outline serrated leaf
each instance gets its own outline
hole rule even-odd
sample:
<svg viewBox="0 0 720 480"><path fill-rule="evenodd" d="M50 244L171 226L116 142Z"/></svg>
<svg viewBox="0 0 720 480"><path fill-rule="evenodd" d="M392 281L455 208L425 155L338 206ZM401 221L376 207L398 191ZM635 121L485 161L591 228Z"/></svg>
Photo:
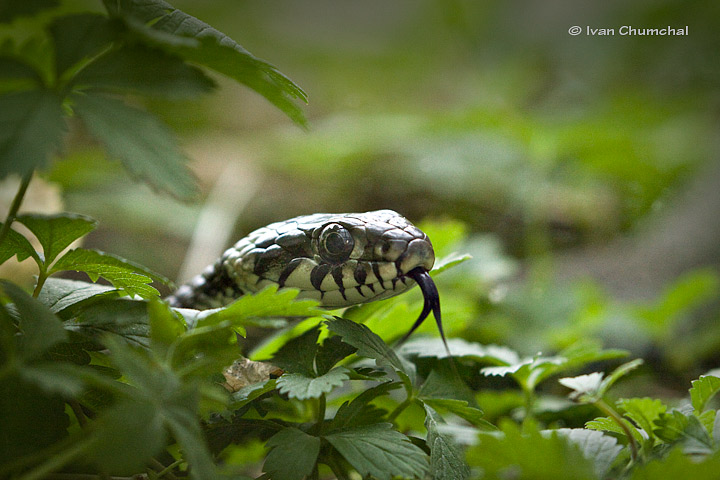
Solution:
<svg viewBox="0 0 720 480"><path fill-rule="evenodd" d="M169 55L162 50L138 44L115 49L102 56L83 69L73 78L73 82L77 85L103 91L122 93L132 93L168 97L188 97L210 92L216 84L199 69L187 64L178 57Z"/></svg>
<svg viewBox="0 0 720 480"><path fill-rule="evenodd" d="M349 378L347 369L343 367L335 367L326 374L316 377L310 377L296 373L286 373L276 380L276 384L278 389L281 394L286 394L291 398L296 398L300 400L304 400L310 398L318 398L323 394L331 391L335 388L340 386Z"/></svg>
<svg viewBox="0 0 720 480"><path fill-rule="evenodd" d="M687 455L684 454L681 449L674 449L664 458L638 465L633 470L629 480L665 480L688 479L714 479L720 469L720 456L716 455L711 455L702 457Z"/></svg>
<svg viewBox="0 0 720 480"><path fill-rule="evenodd" d="M48 28L53 40L55 55L55 71L58 78L67 70L83 60L95 56L116 39L121 31L117 21L111 20L106 16L93 13L82 13L62 16L54 19Z"/></svg>
<svg viewBox="0 0 720 480"><path fill-rule="evenodd" d="M315 377L315 370L314 366L316 353L319 346L317 342L320 333L318 327L314 327L309 330L285 343L273 356L271 360L273 364L290 373L298 373L307 377Z"/></svg>
<svg viewBox="0 0 720 480"><path fill-rule="evenodd" d="M604 435L600 432L591 430L577 429L559 429L553 431L569 440L580 448L584 457L594 463L594 469L598 478L603 478L612 466L612 464L624 447L618 444L616 439L610 436Z"/></svg>
<svg viewBox="0 0 720 480"><path fill-rule="evenodd" d="M124 0L117 5L121 14L129 14L144 24L152 24L152 28L178 36L185 36L199 40L199 45L191 47L171 42L165 43L165 48L189 61L215 70L253 89L284 112L299 125L304 126L306 121L300 108L294 103L294 99L307 100L306 94L295 84L271 65L255 57L233 40L204 22L181 11L161 0L149 2L142 0Z"/></svg>
<svg viewBox="0 0 720 480"><path fill-rule="evenodd" d="M11 173L15 173L24 176L33 170L44 168L47 164L50 156L59 145L65 129L65 125L61 98L52 92L44 90L31 90L0 95L0 179Z"/></svg>
<svg viewBox="0 0 720 480"><path fill-rule="evenodd" d="M358 472L363 477L371 476L379 480L389 480L394 476L401 476L407 478L423 478L428 470L427 458L423 451L409 441L407 437L392 429L392 425L388 423L384 423L351 428L330 434L324 437Z"/></svg>
<svg viewBox="0 0 720 480"><path fill-rule="evenodd" d="M505 346L489 345L485 345L475 342L469 342L461 338L451 338L447 340L448 346L454 357L462 357L493 362L502 365L509 365L517 363L521 361L519 355L513 350ZM423 337L421 338L411 339L399 348L398 352L406 356L411 356L445 358L448 356L442 340L438 338Z"/></svg>
<svg viewBox="0 0 720 480"><path fill-rule="evenodd" d="M494 425L482 418L484 414L481 409L469 406L467 401L454 399L432 398L423 398L422 402L436 410L444 409L464 419L474 426L483 430L492 431L498 429Z"/></svg>
<svg viewBox="0 0 720 480"><path fill-rule="evenodd" d="M17 256L17 261L22 261L32 256L38 264L41 263L40 258L31 243L21 234L11 228L8 231L6 236L0 244L0 265L14 256ZM0 228L2 228L3 223L0 221Z"/></svg>
<svg viewBox="0 0 720 480"><path fill-rule="evenodd" d="M261 396L276 389L276 379L270 379L265 381L248 385L233 393L231 399L231 404L227 407L231 410L237 410Z"/></svg>
<svg viewBox="0 0 720 480"><path fill-rule="evenodd" d="M270 475L273 480L301 480L311 473L315 466L320 449L320 438L308 434L296 428L284 428L270 438L265 446L272 449L267 456L262 470Z"/></svg>
<svg viewBox="0 0 720 480"><path fill-rule="evenodd" d="M73 242L94 230L97 226L97 221L87 216L69 213L62 213L53 215L31 214L18 215L17 220L28 228L37 238L43 249L45 265L50 265L61 252Z"/></svg>
<svg viewBox="0 0 720 480"><path fill-rule="evenodd" d="M86 273L95 282L100 276L107 280L116 288L124 291L129 295L136 295L147 299L159 296L159 292L153 287L149 285L153 280L162 281L163 277L145 268L114 255L94 250L78 248L70 251L57 260L52 269L51 273L67 270L72 270Z"/></svg>
<svg viewBox="0 0 720 480"><path fill-rule="evenodd" d="M395 353L380 337L375 334L365 325L356 323L336 316L335 320L326 322L329 330L339 335L344 342L358 349L357 354L366 357L375 359L378 365L387 365L393 367L395 370L407 373L405 365L401 361Z"/></svg>
<svg viewBox="0 0 720 480"><path fill-rule="evenodd" d="M113 287L73 280L56 278L49 278L43 287L38 298L46 306L55 314L61 314L67 309L82 303L92 298L98 299L107 296L112 296L116 295L118 290Z"/></svg>
<svg viewBox="0 0 720 480"><path fill-rule="evenodd" d="M99 95L89 93L85 95L73 95L74 109L77 115L83 122L90 133L102 143L110 157L121 161L131 174L150 184L154 188L167 192L181 199L189 199L195 196L197 192L196 181L186 165L187 159L180 150L176 140L167 127L148 113L126 105L121 101Z"/></svg>
<svg viewBox="0 0 720 480"><path fill-rule="evenodd" d="M9 299L14 305L19 317L18 327L20 335L16 337L17 343L16 347L18 356L23 359L28 360L37 358L47 351L50 347L67 339L67 333L58 318L54 315L39 301L29 295L16 285L6 280L0 280L0 294ZM5 307L0 304L0 308L5 311Z"/></svg>
<svg viewBox="0 0 720 480"><path fill-rule="evenodd" d="M375 411L375 409L369 404L375 399L381 396L387 395L390 391L401 387L401 383L386 381L366 390L349 402L346 402L341 405L331 423L330 430L341 429L352 426L356 426L363 423L358 423L356 419L365 418L370 410Z"/></svg>
<svg viewBox="0 0 720 480"><path fill-rule="evenodd" d="M315 366L318 374L322 374L326 373L338 362L357 351L356 348L343 342L339 336L330 336L324 340L317 352L315 359Z"/></svg>
<svg viewBox="0 0 720 480"><path fill-rule="evenodd" d="M610 417L599 417L585 423L585 428L590 430L611 432L625 437L626 434L622 427ZM633 425L626 421L626 425L636 440L636 441L641 442L644 440L642 436Z"/></svg>
<svg viewBox="0 0 720 480"><path fill-rule="evenodd" d="M697 380L692 381L692 387L689 391L692 405L696 413L698 414L703 412L707 404L718 391L720 391L720 378L713 376L702 376Z"/></svg>
<svg viewBox="0 0 720 480"><path fill-rule="evenodd" d="M102 299L87 306L79 312L75 322L66 324L67 328L83 335L95 341L105 338L109 334L117 335L123 338L126 342L144 347L149 347L149 326L146 303L124 299Z"/></svg>
<svg viewBox="0 0 720 480"><path fill-rule="evenodd" d="M660 416L666 412L667 408L660 399L644 398L620 399L617 403L620 408L624 411L626 416L630 418L639 427L652 439L655 437L653 431L655 427L654 423Z"/></svg>
<svg viewBox="0 0 720 480"><path fill-rule="evenodd" d="M278 285L271 285L257 293L243 296L231 304L221 309L208 310L199 314L194 324L199 327L225 321L229 321L238 326L246 325L250 319L284 317L309 317L322 315L324 311L317 307L319 302L312 300L297 300L298 289L284 289L278 290Z"/></svg>
<svg viewBox="0 0 720 480"><path fill-rule="evenodd" d="M438 431L438 424L443 422L441 417L429 405L425 404L426 417L425 424L427 431L427 444L430 448L431 452L430 461L430 476L435 480L462 480L467 479L470 475L470 469L464 460L463 454L450 438L447 437Z"/></svg>

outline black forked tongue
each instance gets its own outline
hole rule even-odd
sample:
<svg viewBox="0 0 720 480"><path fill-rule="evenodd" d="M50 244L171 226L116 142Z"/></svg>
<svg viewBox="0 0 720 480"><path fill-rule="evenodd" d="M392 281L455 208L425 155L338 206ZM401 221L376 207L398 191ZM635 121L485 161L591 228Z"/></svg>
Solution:
<svg viewBox="0 0 720 480"><path fill-rule="evenodd" d="M438 329L446 351L450 357L452 357L444 333L442 324L439 294L436 286L430 276L428 271L421 267L416 267L406 274L417 283L423 293L424 301L422 312L409 331L403 336L398 345L403 344L410 336L423 322L428 316L432 312L437 324Z"/></svg>

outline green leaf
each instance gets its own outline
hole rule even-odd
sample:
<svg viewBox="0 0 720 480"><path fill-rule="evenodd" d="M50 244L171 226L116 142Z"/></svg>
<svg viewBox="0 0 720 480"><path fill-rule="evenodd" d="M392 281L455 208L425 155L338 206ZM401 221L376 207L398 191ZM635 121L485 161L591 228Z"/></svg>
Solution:
<svg viewBox="0 0 720 480"><path fill-rule="evenodd" d="M95 341L104 339L110 334L119 336L129 343L144 347L150 347L150 335L147 308L146 303L124 299L102 299L87 306L79 312L75 323L67 327Z"/></svg>
<svg viewBox="0 0 720 480"><path fill-rule="evenodd" d="M37 14L43 10L54 8L60 4L59 0L25 0L21 1L7 2L0 3L0 22L5 23L9 23L17 17L26 16L32 16Z"/></svg>
<svg viewBox="0 0 720 480"><path fill-rule="evenodd" d="M153 281L163 282L164 278L148 269L111 254L93 250L78 248L68 252L59 259L52 268L51 273L67 270L72 270L86 273L92 281L96 281L100 277L106 278L115 288L123 291L129 295L136 295L147 299L159 296L159 292L148 284Z"/></svg>
<svg viewBox="0 0 720 480"><path fill-rule="evenodd" d="M431 452L430 461L430 476L435 480L462 480L467 479L470 475L470 471L469 467L464 460L463 455L459 448L447 437L438 431L438 424L443 422L441 417L427 404L425 406L426 414L425 425L427 429L427 444L430 448Z"/></svg>
<svg viewBox="0 0 720 480"><path fill-rule="evenodd" d="M155 188L169 193L181 199L190 199L197 194L196 180L186 166L187 158L182 154L174 137L162 123L146 112L130 107L118 100L88 93L87 95L74 95L74 110L92 135L98 139L106 149L110 157L121 161L131 174L148 183Z"/></svg>
<svg viewBox="0 0 720 480"><path fill-rule="evenodd" d="M21 359L29 360L37 358L47 351L50 347L67 339L67 334L58 318L54 315L39 301L29 295L16 285L6 280L0 280L0 294L8 299L14 304L19 316L18 327L21 335L17 337L17 351ZM6 307L0 306L4 311Z"/></svg>
<svg viewBox="0 0 720 480"><path fill-rule="evenodd" d="M559 379L558 382L564 386L573 390L569 398L580 398L585 395L590 396L597 396L603 380L603 373L599 372L593 372L593 373L572 377L568 377Z"/></svg>
<svg viewBox="0 0 720 480"><path fill-rule="evenodd" d="M26 63L22 60L17 58L6 56L0 56L0 79L5 80L9 80L26 81L31 88L37 88L42 86L43 80L41 75L33 66Z"/></svg>
<svg viewBox="0 0 720 480"><path fill-rule="evenodd" d="M667 408L660 399L644 398L620 399L617 403L620 408L624 411L626 416L630 419L647 434L650 439L654 439L655 435L653 431L655 427L654 423L660 416L666 412Z"/></svg>
<svg viewBox="0 0 720 480"><path fill-rule="evenodd" d="M11 228L8 230L7 235L0 245L0 265L15 255L17 256L17 260L22 261L32 256L39 265L41 262L39 256L30 242L22 235ZM0 229L4 223L0 221Z"/></svg>
<svg viewBox="0 0 720 480"><path fill-rule="evenodd" d="M598 417L591 421L586 422L585 427L590 430L603 431L614 433L623 437L625 437L626 433L616 421L609 417ZM635 426L631 424L627 420L623 419L623 421L637 442L641 443L645 440L642 435Z"/></svg>
<svg viewBox="0 0 720 480"><path fill-rule="evenodd" d="M150 337L152 349L158 352L166 353L169 347L174 344L178 337L183 334L186 330L184 322L178 315L173 312L167 304L157 299L153 299L147 304L150 329Z"/></svg>
<svg viewBox="0 0 720 480"><path fill-rule="evenodd" d="M185 403L182 396L176 398L174 403L166 408L165 415L166 423L168 428L180 446L184 457L189 465L191 478L201 480L210 480L223 478L219 473L208 448L194 405Z"/></svg>
<svg viewBox="0 0 720 480"><path fill-rule="evenodd" d="M633 470L629 480L666 480L689 479L705 479L709 480L715 478L720 470L720 456L716 455L701 457L685 455L680 449L673 449L666 458L638 465Z"/></svg>
<svg viewBox="0 0 720 480"><path fill-rule="evenodd" d="M343 342L341 338L337 336L331 336L326 338L318 350L316 355L315 362L316 369L318 374L322 374L326 373L338 362L357 351L356 348Z"/></svg>
<svg viewBox="0 0 720 480"><path fill-rule="evenodd" d="M343 384L345 380L349 380L348 371L345 367L335 367L326 374L316 377L310 377L296 373L287 373L278 378L276 384L278 389L281 394L286 394L291 398L296 398L300 400L304 400L310 398L317 398L324 394L329 392Z"/></svg>
<svg viewBox="0 0 720 480"><path fill-rule="evenodd" d="M32 90L9 94L0 95L0 179L11 173L16 173L23 177L32 170L44 168L47 164L49 157L59 145L65 129L61 98L52 92L44 90Z"/></svg>
<svg viewBox="0 0 720 480"><path fill-rule="evenodd" d="M65 412L65 402L62 397L55 395L48 395L39 387L16 375L6 375L0 381L0 435L0 466L29 454L35 453L58 442L67 436L67 429L69 425L69 419Z"/></svg>
<svg viewBox="0 0 720 480"><path fill-rule="evenodd" d="M305 332L301 335L290 340L277 351L271 359L271 363L288 372L293 373L297 373L306 377L316 377L314 366L315 358L318 347L317 341L319 334L319 330L317 326Z"/></svg>
<svg viewBox="0 0 720 480"><path fill-rule="evenodd" d="M692 381L692 387L689 391L691 399L691 402L696 414L699 414L703 412L708 402L720 389L720 378L713 376L702 376L697 380Z"/></svg>
<svg viewBox="0 0 720 480"><path fill-rule="evenodd" d="M172 51L187 60L213 69L253 89L285 113L298 124L304 126L306 121L302 112L294 102L295 98L307 102L306 93L271 65L255 57L233 40L204 22L181 11L162 1L155 1L149 4L141 0L126 0L121 3L121 10L137 18L146 24L152 21L152 27L158 30L201 40L199 46L194 48L169 45L167 47L176 47Z"/></svg>
<svg viewBox="0 0 720 480"><path fill-rule="evenodd" d="M381 396L387 395L391 391L401 387L400 383L390 381L386 381L366 390L349 402L343 403L338 410L330 425L329 430L342 429L348 427L361 425L369 423L362 421L369 417L373 417L377 410L369 404L374 400Z"/></svg>
<svg viewBox="0 0 720 480"><path fill-rule="evenodd" d="M344 318L336 317L335 320L326 322L328 329L341 337L344 342L358 349L357 354L366 357L376 359L378 366L387 365L392 367L396 370L408 373L405 366L391 348L378 336L371 331L367 326L353 322Z"/></svg>
<svg viewBox="0 0 720 480"><path fill-rule="evenodd" d="M43 249L45 266L49 266L63 250L76 240L88 234L97 227L97 221L87 216L69 213L62 213L53 215L31 214L19 215L16 220L25 225L37 238Z"/></svg>
<svg viewBox="0 0 720 480"><path fill-rule="evenodd" d="M435 410L446 410L456 415L465 420L474 426L483 430L492 431L498 428L483 418L484 413L481 409L469 406L467 401L462 400L439 398L423 398L422 402Z"/></svg>
<svg viewBox="0 0 720 480"><path fill-rule="evenodd" d="M139 44L121 47L103 55L78 73L73 79L73 83L80 86L108 92L131 93L169 97L188 97L209 92L215 87L215 83L198 68L188 65L178 57L172 56L159 49Z"/></svg>
<svg viewBox="0 0 720 480"><path fill-rule="evenodd" d="M231 410L237 410L261 396L276 389L276 379L270 379L261 382L245 386L232 394L231 403L228 407Z"/></svg>
<svg viewBox="0 0 720 480"><path fill-rule="evenodd" d="M284 428L270 438L265 446L272 449L267 456L262 470L270 475L273 480L301 480L311 474L315 466L320 449L320 438L309 435L296 428Z"/></svg>
<svg viewBox="0 0 720 480"><path fill-rule="evenodd" d="M509 348L504 346L490 345L485 345L475 342L469 342L461 338L451 338L446 341L454 357L459 358L459 357L470 358L480 361L488 361L500 365L512 365L521 361L519 356L516 352ZM425 337L410 340L397 350L403 355L410 356L445 358L448 356L441 339Z"/></svg>
<svg viewBox="0 0 720 480"><path fill-rule="evenodd" d="M62 314L68 309L72 307L79 306L85 301L93 298L98 299L110 296L116 296L118 291L116 288L108 286L67 279L53 278L49 278L43 287L38 298L41 302L49 308L51 312L58 314L65 318Z"/></svg>
<svg viewBox="0 0 720 480"><path fill-rule="evenodd" d="M514 478L525 479L540 479L571 478L575 480L596 480L593 463L585 458L579 447L555 432L544 434L530 427L526 433L522 432L519 427L508 421L501 425L502 433L480 433L479 443L468 450L467 457L468 463L483 470L486 478L505 478L508 472L512 472Z"/></svg>
<svg viewBox="0 0 720 480"><path fill-rule="evenodd" d="M394 476L400 476L406 478L424 478L428 470L427 457L421 449L410 442L407 437L396 431L392 430L392 425L387 423L350 428L329 434L324 437L358 472L361 477L371 476L379 480L389 480Z"/></svg>
<svg viewBox="0 0 720 480"><path fill-rule="evenodd" d="M568 429L564 428L552 431L547 431L548 434L556 433L578 446L586 459L594 463L594 470L598 478L604 478L606 474L610 469L613 463L623 448L616 439L610 436L604 435L600 432L596 431L580 429Z"/></svg>
<svg viewBox="0 0 720 480"><path fill-rule="evenodd" d="M697 417L693 415L687 415L680 411L675 409L667 413L661 414L655 423L656 425L655 431L656 435L664 441L668 443L680 442L683 446L683 450L689 454L699 454L706 455L713 452L713 442L708 432Z"/></svg>
<svg viewBox="0 0 720 480"><path fill-rule="evenodd" d="M472 259L472 255L468 254L463 254L454 253L438 259L430 273L433 277L450 268L452 268L468 260Z"/></svg>
<svg viewBox="0 0 720 480"><path fill-rule="evenodd" d="M118 22L114 21L103 15L92 13L82 13L62 16L54 19L48 28L53 41L55 52L55 68L56 74L59 78L63 73L83 60L91 58L98 54L119 36L121 31Z"/></svg>
<svg viewBox="0 0 720 480"><path fill-rule="evenodd" d="M102 471L117 475L131 475L143 469L149 460L164 448L167 436L160 410L150 403L129 399L124 399L110 409L104 412L93 424L93 440L92 447L85 455L85 459Z"/></svg>

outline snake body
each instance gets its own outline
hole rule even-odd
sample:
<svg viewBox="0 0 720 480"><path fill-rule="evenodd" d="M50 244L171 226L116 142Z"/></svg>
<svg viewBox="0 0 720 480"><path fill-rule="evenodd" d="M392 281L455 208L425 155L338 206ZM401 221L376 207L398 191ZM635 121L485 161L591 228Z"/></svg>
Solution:
<svg viewBox="0 0 720 480"><path fill-rule="evenodd" d="M254 231L226 250L218 260L167 299L171 306L182 308L207 309L225 306L245 294L257 292L270 285L300 289L298 297L319 300L321 307L338 308L388 298L403 292L418 283L426 299L422 313L406 337L433 311L443 339L438 292L428 273L435 261L434 249L427 235L394 210L379 210L362 213L331 214L321 213L302 216L274 223Z"/></svg>

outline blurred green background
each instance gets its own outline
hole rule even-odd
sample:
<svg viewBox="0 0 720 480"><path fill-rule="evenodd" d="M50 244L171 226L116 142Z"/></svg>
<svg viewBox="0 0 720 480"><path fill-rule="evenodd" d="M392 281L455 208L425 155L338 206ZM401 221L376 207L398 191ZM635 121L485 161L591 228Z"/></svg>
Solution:
<svg viewBox="0 0 720 480"><path fill-rule="evenodd" d="M300 214L391 208L426 226L440 251L470 252L474 259L438 278L448 334L486 343L506 344L528 354L553 351L581 338L600 338L607 347L623 347L647 359L663 385L686 390L688 380L720 363L720 280L720 169L718 165L720 109L720 3L709 1L477 1L405 0L392 2L184 0L173 4L216 27L293 79L309 94L309 131L303 131L256 94L220 77L216 94L188 101L153 101L145 105L175 128L202 186L203 198L198 204L180 204L131 180L79 131L73 131L66 152L69 161L59 162L48 177L62 186L65 209L97 217L102 226L87 239L88 246L123 255L179 280L187 279L251 229ZM624 24L642 28L689 27L689 36L619 36L617 29ZM615 36L569 35L572 26L616 29Z"/></svg>

